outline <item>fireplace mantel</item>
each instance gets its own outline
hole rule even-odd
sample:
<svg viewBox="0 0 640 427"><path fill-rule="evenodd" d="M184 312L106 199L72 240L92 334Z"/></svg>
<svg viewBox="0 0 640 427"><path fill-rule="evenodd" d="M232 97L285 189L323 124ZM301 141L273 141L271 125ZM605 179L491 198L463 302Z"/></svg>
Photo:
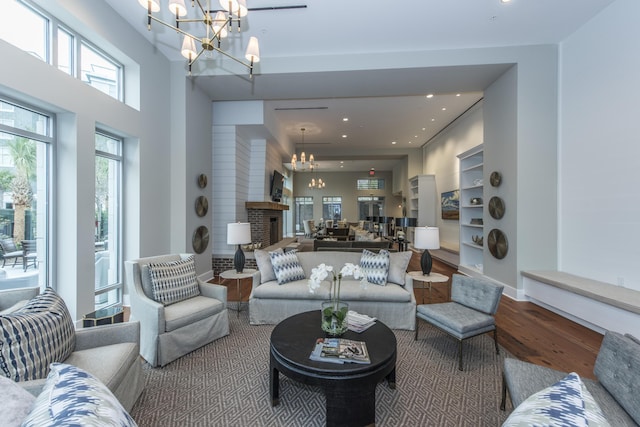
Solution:
<svg viewBox="0 0 640 427"><path fill-rule="evenodd" d="M270 202L266 201L265 202L247 201L245 204L246 209L263 210L275 210L280 211L289 210L289 206L287 205L274 202Z"/></svg>

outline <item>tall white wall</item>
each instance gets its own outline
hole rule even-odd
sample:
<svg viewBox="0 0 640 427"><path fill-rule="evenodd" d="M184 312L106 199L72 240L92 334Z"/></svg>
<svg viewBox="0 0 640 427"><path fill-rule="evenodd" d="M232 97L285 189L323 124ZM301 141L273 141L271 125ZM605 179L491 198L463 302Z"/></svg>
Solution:
<svg viewBox="0 0 640 427"><path fill-rule="evenodd" d="M640 27L636 24L640 13L640 3L636 0L617 0L561 44L560 107L561 122L559 154L560 160L559 210L560 244L560 270L606 282L640 290L640 264L637 257L640 238L640 175L637 168L640 163L640 122L638 118L638 101L640 97L640 56L636 54L640 49Z"/></svg>

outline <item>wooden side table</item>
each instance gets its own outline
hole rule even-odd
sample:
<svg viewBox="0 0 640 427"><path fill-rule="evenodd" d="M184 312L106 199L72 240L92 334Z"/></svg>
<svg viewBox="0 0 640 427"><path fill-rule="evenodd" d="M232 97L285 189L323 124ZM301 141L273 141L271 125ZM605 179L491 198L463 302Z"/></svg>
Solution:
<svg viewBox="0 0 640 427"><path fill-rule="evenodd" d="M429 294L429 303L432 303L432 283L445 283L447 286L447 300L451 299L450 298L450 288L448 284L449 280L449 277L439 273L432 272L428 275L424 275L421 271L412 271L407 273L416 281L423 282L422 289L422 304L424 304L424 291L427 283L428 284Z"/></svg>
<svg viewBox="0 0 640 427"><path fill-rule="evenodd" d="M239 318L239 312L241 311L242 297L240 283L242 279L250 278L258 270L254 269L245 269L239 273L235 270L228 270L220 273L220 278L225 279L236 280L236 284L238 296L238 301L236 311Z"/></svg>

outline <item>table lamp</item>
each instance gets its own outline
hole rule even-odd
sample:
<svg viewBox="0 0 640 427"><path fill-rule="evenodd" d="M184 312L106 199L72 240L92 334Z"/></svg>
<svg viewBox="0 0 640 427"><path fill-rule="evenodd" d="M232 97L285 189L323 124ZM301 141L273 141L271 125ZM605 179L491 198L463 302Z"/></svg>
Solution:
<svg viewBox="0 0 640 427"><path fill-rule="evenodd" d="M227 244L237 244L238 246L234 258L234 266L237 273L241 273L243 270L245 262L245 257L241 247L241 245L251 243L251 232L250 223L243 223L239 222L237 223L231 223L227 224Z"/></svg>
<svg viewBox="0 0 640 427"><path fill-rule="evenodd" d="M417 249L425 249L421 257L421 268L424 275L429 275L432 268L432 258L428 251L430 249L440 249L439 238L439 229L436 227L415 227L414 246Z"/></svg>

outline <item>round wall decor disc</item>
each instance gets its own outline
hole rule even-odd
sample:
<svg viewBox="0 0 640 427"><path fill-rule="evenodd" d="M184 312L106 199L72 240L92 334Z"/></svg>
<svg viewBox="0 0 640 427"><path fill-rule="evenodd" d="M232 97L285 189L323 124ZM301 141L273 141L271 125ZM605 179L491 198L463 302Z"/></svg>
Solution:
<svg viewBox="0 0 640 427"><path fill-rule="evenodd" d="M508 251L508 242L506 237L502 231L498 229L492 229L488 235L488 247L490 252L495 258L499 259L503 259L506 255Z"/></svg>
<svg viewBox="0 0 640 427"><path fill-rule="evenodd" d="M200 217L202 217L206 215L208 211L208 199L204 196L200 196L196 198L195 208L196 214Z"/></svg>
<svg viewBox="0 0 640 427"><path fill-rule="evenodd" d="M209 241L209 234L208 230L206 226L199 226L194 232L192 239L192 245L195 252L199 254L203 253L206 249L208 245Z"/></svg>
<svg viewBox="0 0 640 427"><path fill-rule="evenodd" d="M505 206L504 201L499 197L495 196L490 199L489 204L489 212L491 216L495 219L500 219L504 216L505 210Z"/></svg>
<svg viewBox="0 0 640 427"><path fill-rule="evenodd" d="M502 178L501 173L497 171L495 171L491 173L490 178L490 183L493 187L497 187L500 186Z"/></svg>
<svg viewBox="0 0 640 427"><path fill-rule="evenodd" d="M205 174L200 174L197 179L197 183L199 188L205 188L207 185L207 180L208 182L207 175Z"/></svg>

